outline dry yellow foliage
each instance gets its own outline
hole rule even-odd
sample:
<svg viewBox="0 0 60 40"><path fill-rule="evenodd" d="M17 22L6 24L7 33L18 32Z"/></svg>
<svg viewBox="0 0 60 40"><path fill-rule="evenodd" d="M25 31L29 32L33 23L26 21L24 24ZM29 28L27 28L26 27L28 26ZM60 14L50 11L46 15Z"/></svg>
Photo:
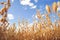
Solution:
<svg viewBox="0 0 60 40"><path fill-rule="evenodd" d="M11 24L13 25L8 25L9 26L5 27L6 25L2 26L4 25L0 26L0 40L60 40L60 20L56 20L57 24L55 22L54 25L51 21L48 13L52 12L51 11L49 6L47 4L46 6L47 14L45 16L47 17L42 19L42 15L41 15L39 10L38 9L36 14L38 18L39 19L41 19L36 21L38 22L33 21L35 22L30 25L28 22L29 21L23 20L22 21L21 23L19 19L18 23L18 26L16 26L16 23ZM55 1L53 4L53 11L57 12L56 11L57 9L57 5ZM5 22L9 20L6 20L7 14L5 14L2 16L2 20L1 18L2 22L6 21ZM58 13L59 18L60 16L60 14ZM9 4L9 0L8 0L8 4ZM58 27L57 25L58 23ZM59 3L58 2L58 4L59 4ZM5 10L5 9L4 8L4 10ZM47 20L44 20L45 19ZM0 22L1 22L1 21L0 20ZM6 22L6 24L7 24L7 23ZM18 27L18 28L17 29L17 27ZM18 31L18 29L19 29L19 30Z"/></svg>

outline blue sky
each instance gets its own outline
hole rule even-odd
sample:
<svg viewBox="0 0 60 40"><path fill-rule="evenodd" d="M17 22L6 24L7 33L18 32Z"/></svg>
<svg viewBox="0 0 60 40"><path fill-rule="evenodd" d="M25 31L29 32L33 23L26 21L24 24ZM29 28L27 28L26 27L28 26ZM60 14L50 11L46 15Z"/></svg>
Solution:
<svg viewBox="0 0 60 40"><path fill-rule="evenodd" d="M48 4L50 7L54 1L55 2L60 1L58 0L11 0L11 6L8 11L8 14L10 14L14 17L10 20L9 19L10 23L12 23L17 22L19 17L20 17L20 19L24 18L30 20L28 21L32 22L32 16L36 14L36 9L39 9L42 14L43 14L45 9L45 5ZM0 2L3 1L7 1L5 0L0 0ZM56 19L50 18L54 20L51 21L54 21ZM0 7L1 9L1 5ZM54 14L53 13L53 15L54 15ZM52 16L52 15L51 14L51 16ZM57 17L56 18L57 20Z"/></svg>

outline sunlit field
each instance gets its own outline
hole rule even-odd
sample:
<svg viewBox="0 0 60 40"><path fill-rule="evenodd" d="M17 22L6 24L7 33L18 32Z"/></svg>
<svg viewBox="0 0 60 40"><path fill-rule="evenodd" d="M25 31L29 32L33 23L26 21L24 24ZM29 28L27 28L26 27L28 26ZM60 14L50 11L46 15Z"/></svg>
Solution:
<svg viewBox="0 0 60 40"><path fill-rule="evenodd" d="M32 23L28 23L30 22L27 20L25 20L25 18L21 20L23 21L20 21L19 17L18 19L18 23L17 21L18 25L15 24L17 23L10 24L9 22L8 24L7 15L7 10L8 10L10 6L10 4L9 0L7 4L2 2L3 3L0 3L1 4L5 4L7 5L3 8L2 8L0 12L0 16L2 16L0 19L0 40L60 40L60 11L58 11L58 7L60 7L60 2L59 1L57 2L53 2L52 7L51 7L48 5L45 6L45 10L46 8L45 13L46 14L41 15L40 10L37 9L36 11L36 15L35 15L37 19L36 21L34 18L34 16L32 20L33 20ZM52 13L54 13L59 17L57 21L56 19L55 22L53 22L55 23L51 22L50 16L48 16ZM6 6L7 6L7 7L6 8Z"/></svg>

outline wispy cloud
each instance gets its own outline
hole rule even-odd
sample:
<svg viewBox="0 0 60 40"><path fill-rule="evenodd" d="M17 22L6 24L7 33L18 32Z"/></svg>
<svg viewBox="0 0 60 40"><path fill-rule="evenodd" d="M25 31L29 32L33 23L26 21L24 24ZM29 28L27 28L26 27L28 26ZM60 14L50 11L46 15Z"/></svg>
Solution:
<svg viewBox="0 0 60 40"><path fill-rule="evenodd" d="M37 0L33 0L37 3L39 1Z"/></svg>
<svg viewBox="0 0 60 40"><path fill-rule="evenodd" d="M33 9L37 7L36 5L35 5L30 8L34 8Z"/></svg>
<svg viewBox="0 0 60 40"><path fill-rule="evenodd" d="M13 2L14 2L14 0L10 0Z"/></svg>
<svg viewBox="0 0 60 40"><path fill-rule="evenodd" d="M10 20L14 19L14 18L13 14L8 14L8 19Z"/></svg>
<svg viewBox="0 0 60 40"><path fill-rule="evenodd" d="M34 3L30 2L32 0L20 0L20 4L24 6L30 6L32 8L36 8L36 4L35 6Z"/></svg>

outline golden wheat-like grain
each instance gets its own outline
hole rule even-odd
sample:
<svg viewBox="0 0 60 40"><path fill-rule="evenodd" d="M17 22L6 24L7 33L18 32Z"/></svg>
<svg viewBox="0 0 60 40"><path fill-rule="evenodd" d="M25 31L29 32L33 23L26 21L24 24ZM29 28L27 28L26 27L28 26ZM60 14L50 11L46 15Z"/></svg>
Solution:
<svg viewBox="0 0 60 40"><path fill-rule="evenodd" d="M41 18L41 15L39 10L38 9L36 14L39 19Z"/></svg>
<svg viewBox="0 0 60 40"><path fill-rule="evenodd" d="M50 8L47 4L46 6L46 10L49 14L51 12Z"/></svg>
<svg viewBox="0 0 60 40"><path fill-rule="evenodd" d="M60 6L60 1L59 2L58 0L57 5Z"/></svg>
<svg viewBox="0 0 60 40"><path fill-rule="evenodd" d="M5 31L3 31L5 27L5 25L4 26L0 27L0 40L60 40L60 21L59 20L56 20L58 25L59 24L58 26L56 26L56 23L52 24L51 20L50 20L49 14L44 15L46 16L46 20L44 20L45 18L41 19L40 18L42 18L41 14L40 14L40 11L37 11L37 14L36 14L37 16L40 20L37 22L34 21L34 23L32 25L29 25L28 21L24 20L21 23L20 20L18 22L19 27L18 28L20 28L20 30L17 30L18 32L16 32L16 30L17 28L16 28L17 26L16 26L16 23L15 23L9 26L8 26L8 29L5 30ZM46 10L47 10L47 13L50 13L51 10L50 10L50 7L47 5ZM53 7L54 7L53 9L54 9L55 12L56 12L56 3L53 3ZM7 19L5 18L6 17L6 15L3 16L3 18L4 20ZM58 16L59 16L59 13L58 13ZM45 23L45 21L48 21ZM52 28L49 27L52 26ZM25 27L27 27L25 28ZM53 28L53 30L52 29ZM23 30L21 31L21 30ZM44 20L44 21L43 20ZM28 26L29 25L29 26ZM6 27L7 28L7 27Z"/></svg>
<svg viewBox="0 0 60 40"><path fill-rule="evenodd" d="M55 13L57 10L57 3L55 1L52 5L52 8Z"/></svg>

